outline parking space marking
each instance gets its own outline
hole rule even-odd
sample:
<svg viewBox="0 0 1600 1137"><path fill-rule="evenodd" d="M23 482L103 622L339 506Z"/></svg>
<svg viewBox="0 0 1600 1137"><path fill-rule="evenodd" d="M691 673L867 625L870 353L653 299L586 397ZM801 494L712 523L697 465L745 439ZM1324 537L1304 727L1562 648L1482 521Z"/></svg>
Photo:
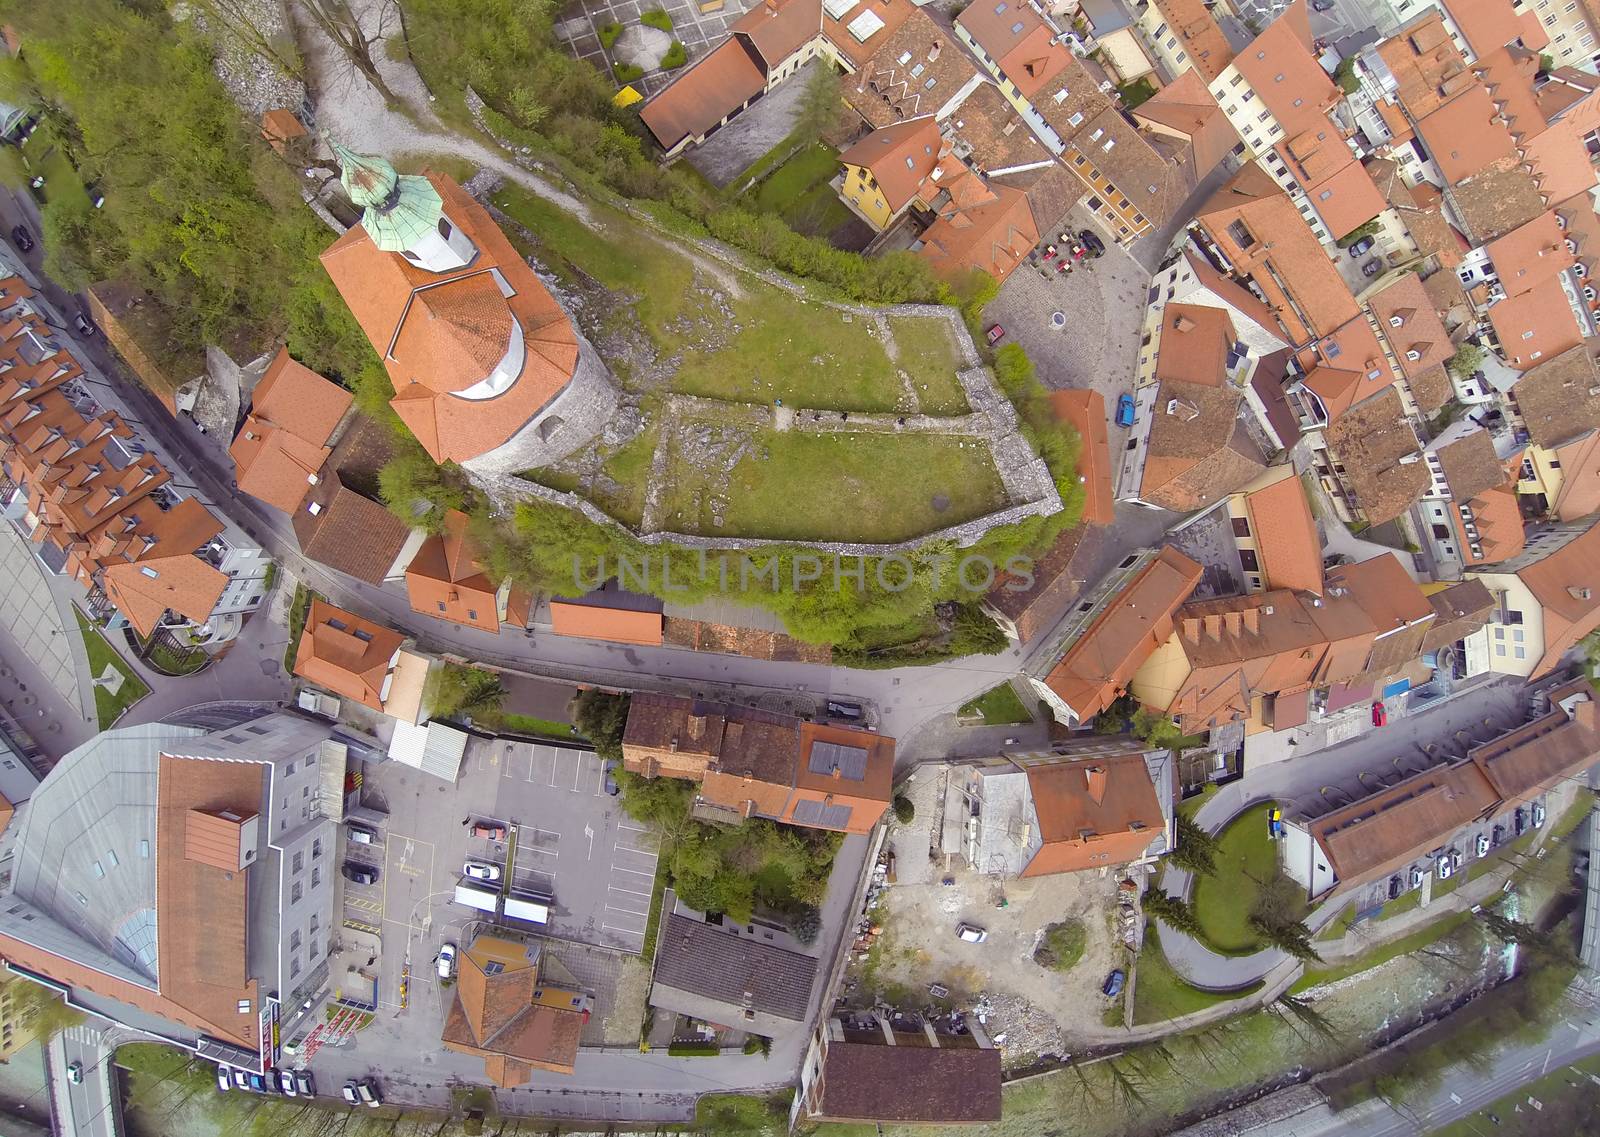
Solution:
<svg viewBox="0 0 1600 1137"><path fill-rule="evenodd" d="M613 863L612 867L613 871L623 872L641 876L648 878L653 878L655 874L653 871L649 871L630 869Z"/></svg>
<svg viewBox="0 0 1600 1137"><path fill-rule="evenodd" d="M622 892L634 895L646 897L648 900L650 893L646 892L639 892L635 890L626 889L613 884L608 886L611 891L616 892Z"/></svg>
<svg viewBox="0 0 1600 1137"><path fill-rule="evenodd" d="M603 923L601 927L605 930L639 936L642 938L645 934L643 930L637 930L619 927Z"/></svg>
<svg viewBox="0 0 1600 1137"><path fill-rule="evenodd" d="M620 852L629 852L644 855L654 859L658 856L658 849L652 849L638 848L617 843L613 847Z"/></svg>
<svg viewBox="0 0 1600 1137"><path fill-rule="evenodd" d="M645 827L638 827L630 825L623 821L618 821L618 828L634 832L649 832L650 830Z"/></svg>

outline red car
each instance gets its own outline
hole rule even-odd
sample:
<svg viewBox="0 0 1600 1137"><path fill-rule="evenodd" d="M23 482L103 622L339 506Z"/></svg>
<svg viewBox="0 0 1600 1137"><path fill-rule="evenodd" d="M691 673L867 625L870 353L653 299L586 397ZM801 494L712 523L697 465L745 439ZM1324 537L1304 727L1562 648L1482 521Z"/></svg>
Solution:
<svg viewBox="0 0 1600 1137"><path fill-rule="evenodd" d="M988 344L992 346L999 342L1005 334L1003 327L999 324L994 324L986 331L986 339Z"/></svg>
<svg viewBox="0 0 1600 1137"><path fill-rule="evenodd" d="M1379 727L1385 726L1387 722L1387 715L1384 703L1381 701L1375 701L1372 705L1371 712L1372 722L1374 726Z"/></svg>
<svg viewBox="0 0 1600 1137"><path fill-rule="evenodd" d="M503 840L506 835L506 828L497 822L480 820L475 822L472 828L472 836L494 840Z"/></svg>

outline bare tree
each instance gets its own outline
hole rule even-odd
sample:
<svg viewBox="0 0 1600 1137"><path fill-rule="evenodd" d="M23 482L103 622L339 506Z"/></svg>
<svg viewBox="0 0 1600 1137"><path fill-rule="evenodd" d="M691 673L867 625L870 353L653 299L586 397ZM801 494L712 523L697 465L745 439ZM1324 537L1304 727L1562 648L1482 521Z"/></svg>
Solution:
<svg viewBox="0 0 1600 1137"><path fill-rule="evenodd" d="M382 0L376 5L377 25L370 35L363 29L360 19L348 0L296 0L297 7L338 49L352 67L358 72L391 104L398 101L380 74L372 52L373 45L384 39L386 30L398 12L394 0Z"/></svg>
<svg viewBox="0 0 1600 1137"><path fill-rule="evenodd" d="M285 34L286 29L273 29L262 26L262 7L247 0L192 0L193 6L210 25L226 31L271 64L286 77L303 81L305 77L303 62L294 47L292 36Z"/></svg>

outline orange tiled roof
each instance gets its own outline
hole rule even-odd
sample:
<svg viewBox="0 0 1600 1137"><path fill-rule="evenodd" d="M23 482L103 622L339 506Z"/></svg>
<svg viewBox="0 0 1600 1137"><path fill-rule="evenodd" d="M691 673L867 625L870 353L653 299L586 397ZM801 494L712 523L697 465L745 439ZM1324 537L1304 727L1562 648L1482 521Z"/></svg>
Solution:
<svg viewBox="0 0 1600 1137"><path fill-rule="evenodd" d="M522 429L571 379L578 360L577 336L570 320L484 210L450 178L428 174L451 219L479 251L472 264L446 273L432 273L408 263L400 254L379 251L359 224L323 252L321 261L365 333L382 356L396 393L390 404L435 461L464 461L498 447ZM464 399L457 394L484 378L504 356L518 375L507 391L487 399ZM509 358L513 321L522 331L522 357ZM499 271L513 293L505 297L490 272Z"/></svg>
<svg viewBox="0 0 1600 1137"><path fill-rule="evenodd" d="M1582 343L1582 336L1560 281L1553 275L1533 285L1518 295L1509 297L1491 305L1488 315L1508 364L1518 370L1528 370L1543 361L1551 360Z"/></svg>
<svg viewBox="0 0 1600 1137"><path fill-rule="evenodd" d="M730 30L736 37L748 40L769 74L820 32L822 12L821 0L765 0L749 10L731 25Z"/></svg>
<svg viewBox="0 0 1600 1137"><path fill-rule="evenodd" d="M873 131L846 149L838 158L843 163L868 169L873 175L891 212L898 212L913 199L924 180L933 172L940 158L941 140L938 126L931 114Z"/></svg>
<svg viewBox="0 0 1600 1137"><path fill-rule="evenodd" d="M282 347L253 391L251 410L229 450L236 467L238 488L290 514L295 510L330 452L329 439L353 401L353 395L292 359Z"/></svg>
<svg viewBox="0 0 1600 1137"><path fill-rule="evenodd" d="M640 111L641 120L664 150L670 150L686 138L701 136L731 112L765 89L765 76L753 52L739 36L731 36L694 63L648 101Z"/></svg>
<svg viewBox="0 0 1600 1137"><path fill-rule="evenodd" d="M1192 163L1197 175L1202 175L1216 166L1239 142L1238 135L1210 93L1199 71L1186 71L1132 111L1135 120L1155 133L1172 132L1188 139L1192 150ZM1186 6L1191 3L1203 13L1205 9L1195 0L1166 0ZM1203 15L1206 22L1211 23L1210 15Z"/></svg>
<svg viewBox="0 0 1600 1137"><path fill-rule="evenodd" d="M1555 552L1520 570L1517 574L1539 602L1543 611L1544 653L1531 672L1531 677L1538 677L1555 668L1566 651L1600 626L1600 588L1594 588L1594 566L1600 563L1600 525L1594 526Z"/></svg>
<svg viewBox="0 0 1600 1137"><path fill-rule="evenodd" d="M1155 374L1160 381L1175 380L1215 387L1227 382L1226 365L1229 352L1238 336L1225 309L1170 302L1161 313L1161 333Z"/></svg>
<svg viewBox="0 0 1600 1137"><path fill-rule="evenodd" d="M1226 38L1207 5L1200 0L1153 0L1154 5L1173 36L1179 40L1194 70L1207 83L1216 79L1234 58L1234 54Z"/></svg>
<svg viewBox="0 0 1600 1137"><path fill-rule="evenodd" d="M1003 73L1024 97L1030 99L1071 63L1071 52L1064 44L1055 42L1054 33L1035 9L1019 0L1007 2L971 4L957 16L956 22L998 65Z"/></svg>
<svg viewBox="0 0 1600 1137"><path fill-rule="evenodd" d="M1245 491L1244 503L1252 534L1257 547L1262 576L1267 589L1287 589L1319 595L1323 592L1323 559L1321 538L1300 478L1290 473L1263 487Z"/></svg>
<svg viewBox="0 0 1600 1137"><path fill-rule="evenodd" d="M1499 121L1497 108L1487 88L1480 84L1469 88L1438 109L1417 122L1417 130L1448 183L1454 185L1497 164L1518 161L1515 143L1503 123Z"/></svg>
<svg viewBox="0 0 1600 1137"><path fill-rule="evenodd" d="M1085 502L1082 518L1084 522L1100 525L1110 525L1114 519L1114 500L1108 438L1108 422L1103 396L1091 389L1069 389L1054 391L1051 396L1053 406L1058 417L1070 423L1078 432L1080 443L1078 470L1085 487Z"/></svg>
<svg viewBox="0 0 1600 1137"><path fill-rule="evenodd" d="M1050 689L1066 703L1080 722L1096 716L1118 696L1148 656L1171 635L1173 614L1190 597L1202 574L1200 565L1172 547L1166 546L1115 596L1052 669L1045 680Z"/></svg>
<svg viewBox="0 0 1600 1137"><path fill-rule="evenodd" d="M588 1001L582 992L569 990L545 976L539 948L496 936L480 935L461 953L457 979L441 1033L441 1040L448 1049L484 1057L486 1077L500 1087L515 1087L527 1081L534 1069L569 1074L574 1070L583 1025L589 1018Z"/></svg>
<svg viewBox="0 0 1600 1137"><path fill-rule="evenodd" d="M1508 297L1517 296L1572 266L1576 260L1565 244L1565 233L1555 211L1551 210L1487 244L1485 249L1494 265L1498 277Z"/></svg>
<svg viewBox="0 0 1600 1137"><path fill-rule="evenodd" d="M414 611L491 632L499 630L498 599L499 584L484 573L479 561L481 553L469 532L470 519L459 510L450 510L445 517L445 532L428 537L418 549L405 573L408 598Z"/></svg>
<svg viewBox="0 0 1600 1137"><path fill-rule="evenodd" d="M1453 354L1453 345L1432 300L1422 282L1414 273L1407 272L1399 275L1393 282L1368 298L1368 304L1383 337L1390 345L1406 378L1411 380L1446 362ZM1428 401L1413 382L1413 393L1421 403ZM1420 357L1414 360L1409 357L1413 351Z"/></svg>
<svg viewBox="0 0 1600 1137"><path fill-rule="evenodd" d="M560 635L650 646L660 645L663 641L664 620L661 611L641 611L584 604L574 604L551 600L550 605L553 632Z"/></svg>
<svg viewBox="0 0 1600 1137"><path fill-rule="evenodd" d="M973 268L978 268L1003 281L1023 260L1039 239L1039 232L1026 195L1021 191L997 183L990 186L994 200L967 209L941 215L923 235L924 246L921 252L936 273L947 278L960 275Z"/></svg>
<svg viewBox="0 0 1600 1137"><path fill-rule="evenodd" d="M1549 44L1549 36L1544 31L1537 16L1531 9L1519 14L1513 9L1509 0L1443 0L1444 7L1476 56L1483 56L1509 43L1520 40L1523 45L1535 51Z"/></svg>
<svg viewBox="0 0 1600 1137"><path fill-rule="evenodd" d="M404 642L399 633L318 599L312 601L300 639L293 669L294 674L345 697L351 698L375 710L382 711L390 662Z"/></svg>
<svg viewBox="0 0 1600 1137"><path fill-rule="evenodd" d="M1292 138L1309 131L1334 129L1325 114L1342 96L1318 63L1311 49L1312 42L1306 0L1296 0L1232 61L1283 129L1284 137Z"/></svg>
<svg viewBox="0 0 1600 1137"><path fill-rule="evenodd" d="M1136 753L1061 762L1030 764L1026 771L1035 810L1038 816L1041 845L1020 875L1028 877L1120 865L1140 858L1165 828L1165 819L1144 758Z"/></svg>
<svg viewBox="0 0 1600 1137"><path fill-rule="evenodd" d="M1431 8L1375 48L1397 83L1395 96L1413 118L1422 118L1433 112L1446 100L1472 81L1464 58L1451 39L1439 9Z"/></svg>

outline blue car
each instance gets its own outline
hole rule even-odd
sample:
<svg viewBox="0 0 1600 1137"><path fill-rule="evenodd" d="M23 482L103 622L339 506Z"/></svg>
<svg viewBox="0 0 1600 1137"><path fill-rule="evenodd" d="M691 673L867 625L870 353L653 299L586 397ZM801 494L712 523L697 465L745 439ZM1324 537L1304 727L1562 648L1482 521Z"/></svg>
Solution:
<svg viewBox="0 0 1600 1137"><path fill-rule="evenodd" d="M250 1089L255 1092L265 1094L271 1092L265 1079L261 1074L249 1073L247 1079Z"/></svg>
<svg viewBox="0 0 1600 1137"><path fill-rule="evenodd" d="M1125 973L1118 968L1110 973L1102 989L1104 995L1113 999L1121 993L1125 980Z"/></svg>
<svg viewBox="0 0 1600 1137"><path fill-rule="evenodd" d="M1115 420L1119 427L1131 427L1135 421L1135 401L1131 394L1125 393L1120 395L1117 402Z"/></svg>

